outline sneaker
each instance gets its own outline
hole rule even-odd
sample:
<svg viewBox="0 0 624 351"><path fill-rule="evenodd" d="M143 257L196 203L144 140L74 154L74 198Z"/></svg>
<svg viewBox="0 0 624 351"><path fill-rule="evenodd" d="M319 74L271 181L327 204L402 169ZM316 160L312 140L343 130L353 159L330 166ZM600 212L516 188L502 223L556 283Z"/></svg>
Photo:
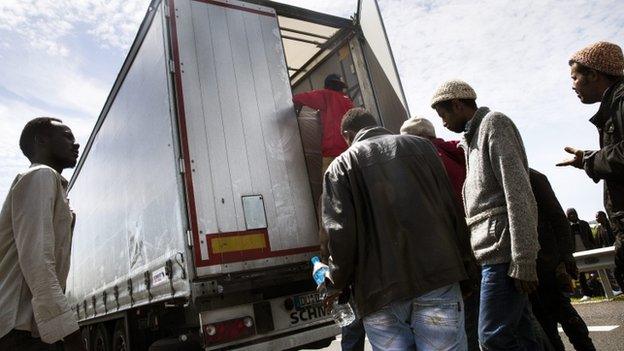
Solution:
<svg viewBox="0 0 624 351"><path fill-rule="evenodd" d="M579 300L582 302L587 301L591 299L589 296L585 295Z"/></svg>
<svg viewBox="0 0 624 351"><path fill-rule="evenodd" d="M622 291L618 290L613 290L613 294L614 296L618 296L623 294Z"/></svg>

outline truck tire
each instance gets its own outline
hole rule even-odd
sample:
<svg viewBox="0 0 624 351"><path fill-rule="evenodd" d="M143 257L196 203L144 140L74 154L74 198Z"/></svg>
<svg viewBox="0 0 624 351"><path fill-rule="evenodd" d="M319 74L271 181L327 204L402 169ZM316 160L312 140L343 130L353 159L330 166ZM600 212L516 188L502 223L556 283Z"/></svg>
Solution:
<svg viewBox="0 0 624 351"><path fill-rule="evenodd" d="M113 334L112 343L112 351L127 351L129 348L129 344L128 339L126 334L125 321L123 319L116 321Z"/></svg>
<svg viewBox="0 0 624 351"><path fill-rule="evenodd" d="M107 329L104 324L98 324L94 331L92 341L92 351L111 351L111 338Z"/></svg>

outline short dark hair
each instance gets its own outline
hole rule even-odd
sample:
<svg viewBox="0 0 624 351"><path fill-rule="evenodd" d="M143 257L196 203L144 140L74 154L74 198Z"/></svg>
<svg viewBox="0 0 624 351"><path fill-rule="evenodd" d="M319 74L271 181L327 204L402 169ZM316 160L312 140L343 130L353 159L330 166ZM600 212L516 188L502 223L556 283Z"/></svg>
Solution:
<svg viewBox="0 0 624 351"><path fill-rule="evenodd" d="M328 75L327 75L324 81L324 88L340 92L346 87L346 84L341 80L341 76L337 74L333 73Z"/></svg>
<svg viewBox="0 0 624 351"><path fill-rule="evenodd" d="M582 64L578 62L573 60L569 60L569 66L572 66L575 62L577 65L577 72L584 76L588 74L592 71L594 71L598 74L605 76L608 81L612 82L616 82L622 79L622 77L608 74L597 70Z"/></svg>
<svg viewBox="0 0 624 351"><path fill-rule="evenodd" d="M341 131L348 131L356 133L362 129L368 127L375 127L380 126L375 118L369 111L365 109L360 107L356 107L351 109L347 111L343 117L341 124Z"/></svg>
<svg viewBox="0 0 624 351"><path fill-rule="evenodd" d="M37 117L28 122L25 126L20 136L19 145L24 155L30 160L34 154L34 148L36 139L41 136L48 135L51 129L56 128L51 122L63 122L59 119L50 117Z"/></svg>
<svg viewBox="0 0 624 351"><path fill-rule="evenodd" d="M448 111L452 110L452 103L453 99L449 100L447 100L438 102L433 106L436 107L441 108ZM466 105L469 107L476 109L478 108L476 102L476 100L472 99L455 99Z"/></svg>

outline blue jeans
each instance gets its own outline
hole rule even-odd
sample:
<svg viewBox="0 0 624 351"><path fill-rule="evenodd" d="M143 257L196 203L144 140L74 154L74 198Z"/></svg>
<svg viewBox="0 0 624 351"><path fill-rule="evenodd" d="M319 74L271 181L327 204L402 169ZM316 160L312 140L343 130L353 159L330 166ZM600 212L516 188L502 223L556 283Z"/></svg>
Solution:
<svg viewBox="0 0 624 351"><path fill-rule="evenodd" d="M479 341L483 351L496 351L500 350L511 351L531 351L540 349L532 328L532 315L527 294L519 292L516 288L513 279L508 276L509 264L486 265L482 266L482 275L479 320Z"/></svg>
<svg viewBox="0 0 624 351"><path fill-rule="evenodd" d="M401 351L405 350L422 351L432 350L441 351L466 351L466 336L464 328L464 320L463 303L459 284L455 283L426 293L416 298L394 302L384 307L380 310L364 317L363 321L366 333L374 350Z"/></svg>

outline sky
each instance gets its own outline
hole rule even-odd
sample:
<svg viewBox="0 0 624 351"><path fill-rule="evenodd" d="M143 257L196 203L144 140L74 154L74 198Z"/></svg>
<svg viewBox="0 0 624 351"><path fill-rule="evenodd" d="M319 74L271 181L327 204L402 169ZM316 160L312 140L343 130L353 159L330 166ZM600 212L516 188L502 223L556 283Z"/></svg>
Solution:
<svg viewBox="0 0 624 351"><path fill-rule="evenodd" d="M530 165L547 175L563 207L576 207L582 219L593 219L596 211L602 209L602 185L593 183L582 171L570 168L558 168L553 165L566 157L562 147L569 145L584 149L598 148L598 134L587 120L598 110L598 105L582 105L572 90L567 61L573 52L595 41L606 40L624 46L624 11L613 11L620 7L620 0L524 1L502 0L458 0L452 1L378 0L412 115L429 118L435 125L438 135L445 139L459 139L459 135L446 131L429 103L435 88L446 79L460 78L471 84L477 92L479 104L504 113L514 120L523 137ZM4 198L16 174L29 166L19 149L18 139L25 122L37 116L52 116L61 118L71 127L81 145L85 144L149 4L148 0L1 0L0 5L0 190L0 198ZM348 18L355 12L357 0L286 0L282 2Z"/></svg>

